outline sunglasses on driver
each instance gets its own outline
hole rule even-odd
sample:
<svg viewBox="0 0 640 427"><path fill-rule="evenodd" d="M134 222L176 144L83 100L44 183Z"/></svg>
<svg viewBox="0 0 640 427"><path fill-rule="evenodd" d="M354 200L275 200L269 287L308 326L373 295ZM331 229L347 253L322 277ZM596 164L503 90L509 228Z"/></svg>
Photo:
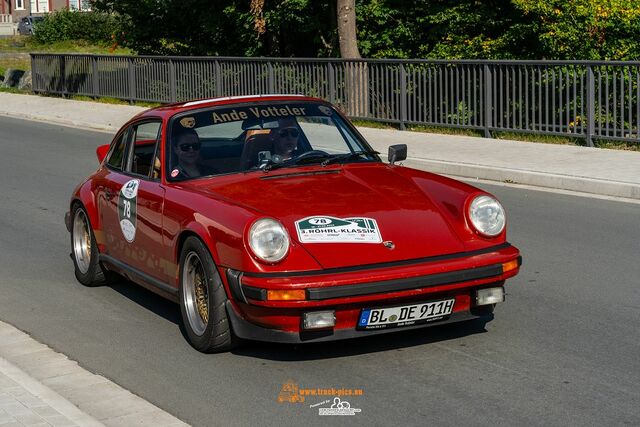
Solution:
<svg viewBox="0 0 640 427"><path fill-rule="evenodd" d="M285 138L289 136L292 138L297 138L299 135L299 130L295 128L284 128L278 130L278 135L283 138Z"/></svg>
<svg viewBox="0 0 640 427"><path fill-rule="evenodd" d="M192 143L187 143L179 144L178 147L179 147L181 151L185 152L192 151L199 151L201 147L201 143L199 142L196 142Z"/></svg>

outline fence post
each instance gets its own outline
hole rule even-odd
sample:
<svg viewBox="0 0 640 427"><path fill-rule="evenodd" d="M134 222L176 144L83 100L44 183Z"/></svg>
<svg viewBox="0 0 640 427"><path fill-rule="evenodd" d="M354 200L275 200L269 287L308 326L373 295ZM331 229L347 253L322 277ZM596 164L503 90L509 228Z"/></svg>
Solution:
<svg viewBox="0 0 640 427"><path fill-rule="evenodd" d="M40 79L37 71L35 58L33 53L30 53L30 58L32 74L32 91L33 93L37 93L37 86L39 86L39 81Z"/></svg>
<svg viewBox="0 0 640 427"><path fill-rule="evenodd" d="M587 113L586 122L587 120L586 139L587 145L590 147L594 147L593 139L595 127L595 91L594 76L593 69L591 65L586 66L587 79L586 108Z"/></svg>
<svg viewBox="0 0 640 427"><path fill-rule="evenodd" d="M173 60L169 58L169 79L170 101L172 102L176 102L177 100L177 94L176 75L175 64Z"/></svg>
<svg viewBox="0 0 640 427"><path fill-rule="evenodd" d="M95 55L91 55L92 69L92 91L93 99L97 99L98 98L99 90L98 69L97 64L97 59Z"/></svg>
<svg viewBox="0 0 640 427"><path fill-rule="evenodd" d="M59 60L59 66L60 78L58 84L58 91L60 92L62 97L64 98L66 93L66 76L65 65L66 59L64 55L60 55Z"/></svg>
<svg viewBox="0 0 640 427"><path fill-rule="evenodd" d="M407 89L406 72L404 64L400 64L400 130L406 130L406 126L405 123L407 119Z"/></svg>
<svg viewBox="0 0 640 427"><path fill-rule="evenodd" d="M270 61L268 64L268 88L269 94L274 94L275 92L275 86L273 65Z"/></svg>
<svg viewBox="0 0 640 427"><path fill-rule="evenodd" d="M217 97L221 97L222 95L222 82L221 69L220 64L218 60L217 59L214 63L215 67L215 89L216 91L215 96Z"/></svg>
<svg viewBox="0 0 640 427"><path fill-rule="evenodd" d="M329 90L329 100L330 104L335 102L336 94L335 81L334 70L333 65L329 62L327 62L327 71Z"/></svg>
<svg viewBox="0 0 640 427"><path fill-rule="evenodd" d="M129 93L129 101L132 105L137 97L136 89L135 72L133 61L133 58L128 58L128 71Z"/></svg>
<svg viewBox="0 0 640 427"><path fill-rule="evenodd" d="M491 138L492 136L490 128L493 126L492 119L492 109L493 111L492 100L493 91L492 84L492 72L489 64L484 64L484 83L483 87L484 105L484 138Z"/></svg>

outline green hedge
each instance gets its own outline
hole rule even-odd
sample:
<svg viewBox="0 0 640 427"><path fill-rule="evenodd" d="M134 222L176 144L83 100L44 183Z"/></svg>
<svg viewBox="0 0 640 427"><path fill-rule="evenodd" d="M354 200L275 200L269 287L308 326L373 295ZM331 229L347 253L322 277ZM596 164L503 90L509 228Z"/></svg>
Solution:
<svg viewBox="0 0 640 427"><path fill-rule="evenodd" d="M65 10L61 10L45 15L45 19L34 26L34 37L37 42L44 44L68 40L83 40L95 44L100 44L105 45L111 43L114 36L121 33L121 28L120 21L116 15L97 12L81 12Z"/></svg>

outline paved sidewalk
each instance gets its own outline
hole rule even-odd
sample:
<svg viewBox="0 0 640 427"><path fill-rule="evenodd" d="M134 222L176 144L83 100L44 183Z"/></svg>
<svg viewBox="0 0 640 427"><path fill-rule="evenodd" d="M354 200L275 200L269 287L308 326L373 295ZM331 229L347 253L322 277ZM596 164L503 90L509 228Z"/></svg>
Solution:
<svg viewBox="0 0 640 427"><path fill-rule="evenodd" d="M405 165L442 174L543 187L640 200L640 152L636 152L558 145L411 132L382 129L358 128L375 149L386 155L388 145L403 143L407 144L409 157ZM134 115L145 108L68 100L58 98L0 93L0 115L9 116L113 132Z"/></svg>
<svg viewBox="0 0 640 427"><path fill-rule="evenodd" d="M176 418L101 376L90 373L65 356L34 340L28 335L9 325L0 321L0 427L19 426L88 426L146 426L175 427L187 425Z"/></svg>

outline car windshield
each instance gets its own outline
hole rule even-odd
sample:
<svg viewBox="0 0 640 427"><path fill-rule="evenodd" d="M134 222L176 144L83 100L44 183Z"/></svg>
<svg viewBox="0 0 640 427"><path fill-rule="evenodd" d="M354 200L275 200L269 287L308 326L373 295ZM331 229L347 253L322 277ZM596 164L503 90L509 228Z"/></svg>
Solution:
<svg viewBox="0 0 640 427"><path fill-rule="evenodd" d="M379 161L378 157L365 142L355 134L336 111L326 104L305 102L272 102L249 105L217 107L179 115L172 120L168 141L167 172L169 180L175 181L214 175L261 170L267 171L283 167L296 167L316 163L324 165L332 163Z"/></svg>

